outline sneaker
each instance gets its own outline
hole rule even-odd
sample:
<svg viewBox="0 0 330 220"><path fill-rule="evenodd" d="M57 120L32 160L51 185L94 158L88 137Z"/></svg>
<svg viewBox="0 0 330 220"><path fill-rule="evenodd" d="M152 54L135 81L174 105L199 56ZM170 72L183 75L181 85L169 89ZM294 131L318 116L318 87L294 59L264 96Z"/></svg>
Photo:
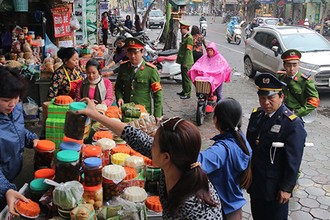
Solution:
<svg viewBox="0 0 330 220"><path fill-rule="evenodd" d="M181 92L177 92L177 95L182 96L184 95L184 92L182 90Z"/></svg>
<svg viewBox="0 0 330 220"><path fill-rule="evenodd" d="M191 97L188 95L180 95L180 99L189 99Z"/></svg>

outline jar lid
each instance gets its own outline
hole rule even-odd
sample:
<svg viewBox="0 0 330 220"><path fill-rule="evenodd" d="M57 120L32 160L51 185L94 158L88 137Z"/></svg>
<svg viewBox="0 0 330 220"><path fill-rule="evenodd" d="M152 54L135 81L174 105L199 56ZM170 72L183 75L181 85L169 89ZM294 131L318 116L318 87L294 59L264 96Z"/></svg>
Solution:
<svg viewBox="0 0 330 220"><path fill-rule="evenodd" d="M46 168L42 168L44 169L40 169L36 171L35 170L34 176L37 180L39 178L43 178L52 179L53 178L55 174L55 170L54 169Z"/></svg>
<svg viewBox="0 0 330 220"><path fill-rule="evenodd" d="M50 151L55 150L55 143L51 141L47 140L39 140L36 147L38 150L45 151Z"/></svg>
<svg viewBox="0 0 330 220"><path fill-rule="evenodd" d="M90 167L96 167L101 165L102 164L102 160L100 158L96 157L88 157L90 158L86 158L84 161L84 165Z"/></svg>
<svg viewBox="0 0 330 220"><path fill-rule="evenodd" d="M57 153L57 158L59 161L66 162L70 162L77 161L79 158L79 153L77 151L69 150L64 150Z"/></svg>
<svg viewBox="0 0 330 220"><path fill-rule="evenodd" d="M60 149L63 150L69 150L80 151L81 149L81 144L74 142L62 142L60 145Z"/></svg>
<svg viewBox="0 0 330 220"><path fill-rule="evenodd" d="M34 191L44 191L49 189L50 187L51 186L45 183L44 184L44 179L46 178L37 178L39 179L35 179L30 182L30 189Z"/></svg>
<svg viewBox="0 0 330 220"><path fill-rule="evenodd" d="M83 144L83 140L79 140L75 139L65 136L63 138L63 142L75 142L81 144Z"/></svg>
<svg viewBox="0 0 330 220"><path fill-rule="evenodd" d="M84 155L88 157L92 157L101 155L102 151L101 147L98 146L88 145L84 148Z"/></svg>
<svg viewBox="0 0 330 220"><path fill-rule="evenodd" d="M84 190L89 191L97 191L102 188L102 184L101 184L94 186L86 186L84 183L83 186Z"/></svg>
<svg viewBox="0 0 330 220"><path fill-rule="evenodd" d="M87 105L85 104L87 103L81 102L72 102L69 106L69 110L78 111L76 110L81 110L85 109Z"/></svg>

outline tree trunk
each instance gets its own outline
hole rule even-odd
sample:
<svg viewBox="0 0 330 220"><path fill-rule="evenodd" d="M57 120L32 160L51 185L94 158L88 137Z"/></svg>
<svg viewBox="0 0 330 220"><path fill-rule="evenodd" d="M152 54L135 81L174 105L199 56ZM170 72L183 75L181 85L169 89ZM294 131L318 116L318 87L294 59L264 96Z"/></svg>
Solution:
<svg viewBox="0 0 330 220"><path fill-rule="evenodd" d="M177 49L177 39L179 27L179 21L175 19L171 18L169 24L169 31L167 35L165 36L167 36L164 47L164 50L173 49Z"/></svg>
<svg viewBox="0 0 330 220"><path fill-rule="evenodd" d="M150 12L152 8L154 3L155 3L156 0L153 0L148 7L144 15L143 14L142 23L142 29L143 27L143 30L146 25L147 18L149 14L149 12Z"/></svg>

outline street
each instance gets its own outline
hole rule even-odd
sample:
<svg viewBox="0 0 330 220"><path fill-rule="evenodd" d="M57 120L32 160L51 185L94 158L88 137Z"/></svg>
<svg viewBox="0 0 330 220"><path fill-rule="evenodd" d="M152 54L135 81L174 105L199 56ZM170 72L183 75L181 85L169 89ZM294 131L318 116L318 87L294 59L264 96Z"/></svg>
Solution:
<svg viewBox="0 0 330 220"><path fill-rule="evenodd" d="M308 134L307 141L315 146L306 146L301 167L301 174L298 180L297 186L290 201L290 215L289 219L296 220L323 219L330 219L330 138L329 132L330 128L330 119L326 116L329 114L330 98L329 93L321 94L321 104L318 116L314 122L305 125ZM244 41L240 45L228 44L225 38L226 25L221 23L222 18L216 17L215 22L211 22L211 17L207 17L208 24L206 40L215 42L220 52L228 61L232 69L231 83L225 83L223 87L223 97L232 97L238 100L241 104L243 108L243 124L242 129L245 134L250 114L254 108L259 106L257 95L257 90L253 80L246 77L243 73L243 69ZM196 124L195 115L197 104L197 100L193 91L191 99L181 100L175 93L181 91L181 85L170 81L162 81L163 95L163 103L164 115L166 118L174 116L178 116L184 119L189 120ZM204 150L213 143L209 139L219 132L214 128L211 114L206 116L205 120L203 125L199 127L203 140L202 146ZM21 184L32 179L33 150L25 150L24 169L16 182ZM199 25L198 16L185 16L183 20L188 24L193 25ZM243 219L252 219L249 201L243 208ZM160 29L147 29L146 31L151 39L156 39ZM38 130L38 127L28 127L33 130ZM246 199L249 200L249 196L245 194Z"/></svg>

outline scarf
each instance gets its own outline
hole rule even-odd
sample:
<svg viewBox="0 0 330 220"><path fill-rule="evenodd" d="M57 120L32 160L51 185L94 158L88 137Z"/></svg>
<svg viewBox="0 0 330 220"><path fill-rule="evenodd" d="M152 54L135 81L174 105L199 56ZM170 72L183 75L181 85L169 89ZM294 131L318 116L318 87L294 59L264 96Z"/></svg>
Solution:
<svg viewBox="0 0 330 220"><path fill-rule="evenodd" d="M100 105L104 99L105 100L106 93L106 89L104 81L100 75L96 80L92 81L88 80L88 78L85 79L82 84L81 93L81 97L88 97L89 89L90 89L90 85L96 85L95 89L94 98Z"/></svg>

